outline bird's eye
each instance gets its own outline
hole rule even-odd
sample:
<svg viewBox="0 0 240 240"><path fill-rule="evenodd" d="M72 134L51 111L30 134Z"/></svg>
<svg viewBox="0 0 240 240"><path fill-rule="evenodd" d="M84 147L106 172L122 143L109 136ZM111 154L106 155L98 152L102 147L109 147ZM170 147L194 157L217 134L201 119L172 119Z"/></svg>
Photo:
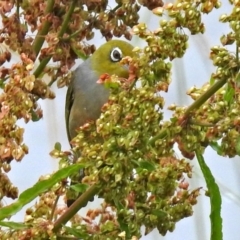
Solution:
<svg viewBox="0 0 240 240"><path fill-rule="evenodd" d="M115 62L119 62L122 58L122 54L121 50L117 47L115 48L113 48L110 55L112 61Z"/></svg>

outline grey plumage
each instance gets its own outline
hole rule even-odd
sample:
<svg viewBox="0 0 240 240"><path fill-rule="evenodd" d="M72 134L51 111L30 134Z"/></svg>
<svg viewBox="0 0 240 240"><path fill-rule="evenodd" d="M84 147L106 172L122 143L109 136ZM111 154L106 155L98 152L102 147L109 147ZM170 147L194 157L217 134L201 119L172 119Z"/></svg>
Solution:
<svg viewBox="0 0 240 240"><path fill-rule="evenodd" d="M68 90L66 102L66 122L68 131L68 137L69 141L76 136L76 129L80 126L91 120L95 120L99 117L101 112L101 107L108 101L109 92L102 84L96 83L99 77L95 71L89 71L89 66L91 66L91 58L89 58L78 67L74 72L74 74Z"/></svg>

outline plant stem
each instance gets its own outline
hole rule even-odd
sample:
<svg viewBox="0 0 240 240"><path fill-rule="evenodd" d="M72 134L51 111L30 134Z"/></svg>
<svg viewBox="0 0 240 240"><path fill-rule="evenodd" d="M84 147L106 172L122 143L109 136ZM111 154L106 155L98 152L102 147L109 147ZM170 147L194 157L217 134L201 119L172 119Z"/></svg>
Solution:
<svg viewBox="0 0 240 240"><path fill-rule="evenodd" d="M20 12L20 0L17 0L16 5L16 13L18 21L20 22L20 16L19 18Z"/></svg>
<svg viewBox="0 0 240 240"><path fill-rule="evenodd" d="M188 107L184 115L187 117L194 109L197 109L202 105L215 93L225 84L226 84L227 80L228 79L221 79L216 82L204 93L192 104Z"/></svg>
<svg viewBox="0 0 240 240"><path fill-rule="evenodd" d="M163 129L159 134L151 138L148 142L149 145L150 143L150 145L154 144L156 140L164 138L167 134L167 130L165 129Z"/></svg>
<svg viewBox="0 0 240 240"><path fill-rule="evenodd" d="M48 32L51 25L51 23L47 18L43 25L41 29L42 30L39 30L37 34L33 43L33 49L36 55L36 57L39 53L45 40L45 36ZM47 3L46 9L44 14L47 15L51 13L52 12L55 1L53 0L48 0Z"/></svg>
<svg viewBox="0 0 240 240"><path fill-rule="evenodd" d="M51 57L49 57L51 56L47 57L42 60L37 68L34 73L35 77L38 78L43 71L48 62L50 61Z"/></svg>
<svg viewBox="0 0 240 240"><path fill-rule="evenodd" d="M74 36L78 36L76 35L81 32L83 29L80 29L78 30L72 34L65 38L64 37L65 42L67 40L71 40L69 39L76 37Z"/></svg>
<svg viewBox="0 0 240 240"><path fill-rule="evenodd" d="M190 119L189 123L190 121L190 124L204 127L213 127L216 125L214 124L205 122L201 122Z"/></svg>
<svg viewBox="0 0 240 240"><path fill-rule="evenodd" d="M236 44L236 60L238 67L239 65L239 46L240 45Z"/></svg>
<svg viewBox="0 0 240 240"><path fill-rule="evenodd" d="M73 0L68 11L65 16L65 18L63 22L62 26L58 34L58 38L64 37L63 36L67 29L71 16L74 11L77 1L75 0Z"/></svg>
<svg viewBox="0 0 240 240"><path fill-rule="evenodd" d="M53 231L56 232L59 230L62 225L67 223L82 207L86 206L87 202L96 195L99 190L100 189L96 186L98 185L92 185L89 189L78 198L68 209L54 224L54 226Z"/></svg>
<svg viewBox="0 0 240 240"><path fill-rule="evenodd" d="M184 114L183 119L185 116L185 118L189 116L191 112L195 109L197 109L202 105L215 93L227 82L227 79L221 79L216 82L204 93L194 102L189 106ZM152 138L148 141L148 144L152 145L154 144L156 140L163 138L167 135L167 130L165 129L163 129L160 133Z"/></svg>
<svg viewBox="0 0 240 240"><path fill-rule="evenodd" d="M52 220L54 216L54 213L56 209L59 198L59 196L57 196L54 203L51 213L50 218L49 216L49 220Z"/></svg>
<svg viewBox="0 0 240 240"><path fill-rule="evenodd" d="M73 0L68 11L65 16L62 26L58 34L58 38L61 38L64 34L65 33L69 22L72 14L74 10L77 3L77 1L75 0ZM52 56L47 56L49 57L44 58L41 62L37 69L36 69L34 73L35 77L38 77L42 72L49 61L50 61L51 57Z"/></svg>

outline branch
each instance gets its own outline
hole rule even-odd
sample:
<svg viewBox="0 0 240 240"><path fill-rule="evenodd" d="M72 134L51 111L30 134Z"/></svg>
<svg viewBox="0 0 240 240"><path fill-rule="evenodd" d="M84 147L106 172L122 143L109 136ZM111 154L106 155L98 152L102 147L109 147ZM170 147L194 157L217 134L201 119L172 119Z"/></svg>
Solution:
<svg viewBox="0 0 240 240"><path fill-rule="evenodd" d="M34 73L35 77L38 78L43 71L48 62L50 61L51 57L49 56L47 57L42 60L37 68Z"/></svg>
<svg viewBox="0 0 240 240"><path fill-rule="evenodd" d="M68 11L65 16L65 18L63 22L62 26L58 34L58 38L61 38L63 36L67 29L71 16L74 11L77 1L75 0L73 0Z"/></svg>
<svg viewBox="0 0 240 240"><path fill-rule="evenodd" d="M227 82L227 79L222 79L216 82L204 93L194 102L189 106L184 114L183 118L187 118L194 109L197 109L202 105L215 93ZM165 129L164 129L157 135L152 138L148 141L148 144L152 145L154 144L156 140L164 138L167 134L167 130Z"/></svg>
<svg viewBox="0 0 240 240"><path fill-rule="evenodd" d="M75 8L77 1L73 0L68 11L65 16L62 26L58 34L58 38L61 38L64 34L65 33L69 22L72 14ZM44 58L41 62L37 69L35 70L34 74L36 78L41 74L43 70L50 60L51 58L51 56L47 56L49 57Z"/></svg>
<svg viewBox="0 0 240 240"><path fill-rule="evenodd" d="M41 49L45 39L45 36L48 32L51 25L51 23L47 18L43 25L41 29L42 30L39 30L37 34L33 43L33 49L36 55L36 57L39 53L40 49ZM52 12L55 1L53 0L48 0L45 12L44 14L47 15Z"/></svg>
<svg viewBox="0 0 240 240"><path fill-rule="evenodd" d="M90 199L94 197L98 192L99 191L99 187L96 185L92 185L89 189L78 198L66 211L54 224L53 232L57 232L61 227L62 225L67 223L82 207L85 207L89 200Z"/></svg>
<svg viewBox="0 0 240 240"><path fill-rule="evenodd" d="M188 107L184 115L186 117L195 109L199 108L202 105L215 93L225 84L226 84L227 80L228 79L221 79L216 82L204 93L192 104Z"/></svg>

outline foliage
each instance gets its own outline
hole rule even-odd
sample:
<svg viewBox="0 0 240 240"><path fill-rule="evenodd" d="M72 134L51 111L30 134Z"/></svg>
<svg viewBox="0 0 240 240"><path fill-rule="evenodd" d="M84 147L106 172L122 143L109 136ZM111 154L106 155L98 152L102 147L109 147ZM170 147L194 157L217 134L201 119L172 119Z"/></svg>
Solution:
<svg viewBox="0 0 240 240"><path fill-rule="evenodd" d="M188 44L188 33L193 34L205 33L202 15L220 7L220 2L213 0L196 1L178 0L172 3L165 4L158 0L116 0L111 8L106 0L74 1L10 0L0 2L0 6L3 26L0 31L0 40L6 50L1 50L0 86L3 90L0 96L0 158L1 200L5 197L19 198L13 205L1 206L0 213L1 219L9 217L38 195L39 199L34 206L27 209L24 223L0 222L4 228L0 232L1 239L62 239L66 237L90 239L137 239L141 236L140 227L145 224L146 234L156 227L163 236L169 231L173 231L176 222L193 214L193 207L197 202L200 188L190 191L187 179L193 175L189 160L197 156L209 188L212 207L211 220L213 226L218 226L219 231L216 235L212 232L212 239L221 239L221 197L210 171L204 162L202 154L207 146L212 146L219 155L232 157L239 154L239 57L240 27L238 14L240 10L238 1L229 1L233 6L232 14L220 16L220 21L229 23L231 31L220 39L223 46L212 46L210 57L216 67L216 72L212 74L210 81L198 90L195 86L187 92L195 102L187 108L174 105L168 107L174 114L168 122L164 119L162 91L167 92L171 75L171 60L184 57ZM28 152L28 148L23 141L24 130L16 124L19 119L38 121L43 115L37 99L55 98L50 86L56 81L59 87L67 86L71 78L69 71L78 57L84 59L96 49L86 42L93 38L96 31L100 31L106 40L123 36L130 40L133 33L145 41L147 46L142 49L135 47L136 55L132 58L128 57L122 60L122 64L129 64L129 79L120 79L115 76L104 75L100 80L110 89L111 94L108 102L103 106L100 118L96 122L90 122L80 127L77 137L72 140L73 151L62 151L60 144L56 144L50 155L59 159L59 171L41 180L34 186L18 196L18 190L6 175L11 169L11 161L21 161ZM58 198L65 196L68 186L66 178L77 173L84 165L86 174L78 191L88 188L69 209L57 207ZM145 23L139 23L139 9L146 7L160 18L159 28L151 32ZM96 194L105 199L100 209L89 210L86 217L81 217L75 213ZM18 53L20 57L19 62L9 67L4 66L4 62L12 60L9 49ZM173 147L176 143L185 159L177 159ZM224 45L235 44L237 53L232 54ZM81 155L72 166L74 153L81 151ZM58 65L52 68L46 64L52 59ZM51 77L50 83L43 80L46 75ZM29 32L36 33L35 37L29 36ZM99 224L94 220L100 216ZM65 222L70 222L71 226L65 226ZM214 201L218 202L217 206L213 206Z"/></svg>

